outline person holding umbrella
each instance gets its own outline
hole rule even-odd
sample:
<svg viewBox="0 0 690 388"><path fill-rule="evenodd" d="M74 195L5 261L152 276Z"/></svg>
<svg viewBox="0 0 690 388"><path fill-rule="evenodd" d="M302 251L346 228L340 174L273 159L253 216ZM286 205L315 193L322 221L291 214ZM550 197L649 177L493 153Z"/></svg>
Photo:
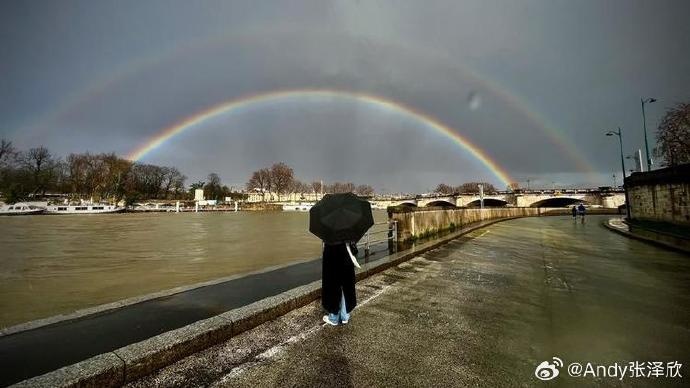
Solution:
<svg viewBox="0 0 690 388"><path fill-rule="evenodd" d="M352 253L352 247L374 223L370 203L351 193L342 194L329 194L310 209L310 231L322 240L324 244L322 260L322 305L328 314L323 317L324 322L330 325L347 324L350 318L350 314L356 305L355 276L355 267L360 267Z"/></svg>

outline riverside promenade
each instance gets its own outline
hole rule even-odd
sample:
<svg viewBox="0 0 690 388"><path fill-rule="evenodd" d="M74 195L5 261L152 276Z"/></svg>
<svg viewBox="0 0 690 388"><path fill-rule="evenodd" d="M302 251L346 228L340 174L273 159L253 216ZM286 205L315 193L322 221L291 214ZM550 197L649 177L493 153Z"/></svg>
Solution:
<svg viewBox="0 0 690 388"><path fill-rule="evenodd" d="M602 226L608 217L588 217L584 223L561 216L510 220L484 227L357 283L359 303L348 326L326 326L320 321L322 313L318 300L127 385L131 387L171 386L256 387L293 386L349 387L440 386L534 386L542 383L535 376L535 366L556 356L567 366L574 362L598 365L641 363L644 374L627 371L620 376L569 376L565 366L552 382L559 386L687 386L690 361L690 262L687 255L659 248L612 232ZM665 366L661 377L644 368L654 363Z"/></svg>

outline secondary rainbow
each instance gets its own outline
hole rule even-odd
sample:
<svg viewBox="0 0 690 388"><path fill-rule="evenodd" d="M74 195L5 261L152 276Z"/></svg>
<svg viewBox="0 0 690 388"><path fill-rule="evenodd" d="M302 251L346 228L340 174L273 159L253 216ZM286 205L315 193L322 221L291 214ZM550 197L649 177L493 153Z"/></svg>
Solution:
<svg viewBox="0 0 690 388"><path fill-rule="evenodd" d="M428 128L432 129L450 139L468 152L490 170L492 174L506 186L513 181L509 174L480 148L458 133L452 128L438 120L405 104L378 96L363 93L325 89L296 89L290 90L273 91L245 96L220 103L204 110L198 112L160 131L128 154L127 158L133 161L137 161L173 137L191 128L200 126L205 122L221 115L228 114L259 103L273 103L293 99L318 98L339 98L358 102L406 116L414 119Z"/></svg>

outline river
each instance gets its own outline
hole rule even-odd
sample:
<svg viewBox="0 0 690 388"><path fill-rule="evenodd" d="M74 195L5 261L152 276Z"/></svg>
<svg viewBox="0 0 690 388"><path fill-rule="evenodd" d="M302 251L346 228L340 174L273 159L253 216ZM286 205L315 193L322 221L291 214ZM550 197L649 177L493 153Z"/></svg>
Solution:
<svg viewBox="0 0 690 388"><path fill-rule="evenodd" d="M294 212L228 212L224 213L183 213L123 214L75 216L34 216L0 217L0 328L132 297L290 263L320 256L321 241L308 232L308 213ZM386 211L374 211L376 223L386 221Z"/></svg>

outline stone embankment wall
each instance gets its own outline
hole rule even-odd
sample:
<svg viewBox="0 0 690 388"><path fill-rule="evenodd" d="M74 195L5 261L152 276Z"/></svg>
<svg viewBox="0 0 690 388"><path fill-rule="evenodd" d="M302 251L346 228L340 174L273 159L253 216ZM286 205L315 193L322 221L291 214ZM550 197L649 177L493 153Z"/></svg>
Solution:
<svg viewBox="0 0 690 388"><path fill-rule="evenodd" d="M389 208L389 219L397 222L397 241L402 242L427 237L461 228L473 223L494 219L563 214L570 214L570 210L566 208L519 208L496 208L474 209L467 208L457 209L444 209L440 208L422 209Z"/></svg>
<svg viewBox="0 0 690 388"><path fill-rule="evenodd" d="M632 220L659 221L682 225L690 225L690 163L679 166L666 168L649 172L635 173L625 179L625 185L628 190Z"/></svg>

